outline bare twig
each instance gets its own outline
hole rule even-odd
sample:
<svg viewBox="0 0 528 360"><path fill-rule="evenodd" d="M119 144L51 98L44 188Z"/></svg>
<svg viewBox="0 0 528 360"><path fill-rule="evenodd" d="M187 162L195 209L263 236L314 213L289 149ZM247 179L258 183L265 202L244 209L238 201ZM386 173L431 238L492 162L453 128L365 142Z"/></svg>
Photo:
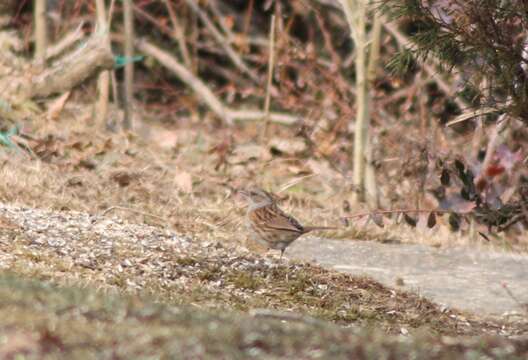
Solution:
<svg viewBox="0 0 528 360"><path fill-rule="evenodd" d="M350 0L340 0L350 31L350 35L356 49L355 67L356 87L356 115L354 129L353 166L353 184L356 190L354 197L355 202L364 202L366 198L365 189L366 153L369 134L370 116L370 103L369 84L367 80L367 69L368 63L367 54L368 46L366 29L367 7L367 0L361 0L354 1Z"/></svg>
<svg viewBox="0 0 528 360"><path fill-rule="evenodd" d="M260 120L264 117L264 113L259 110L252 110L248 109L246 110L229 110L229 114L233 120L248 121L256 120ZM301 120L300 116L292 115L284 113L269 113L269 120L274 123L285 125L293 125L297 123Z"/></svg>
<svg viewBox="0 0 528 360"><path fill-rule="evenodd" d="M145 216L151 217L157 219L166 223L168 223L168 219L150 213L135 209L125 207L121 206L111 206L103 211L100 215L100 217L104 217L106 215L110 212L115 210L119 210L126 211L139 214Z"/></svg>
<svg viewBox="0 0 528 360"><path fill-rule="evenodd" d="M111 88L112 92L112 97L115 106L119 107L118 85L116 75L115 68L110 71ZM112 22L115 6L115 0L111 0L108 13L108 28L111 29ZM107 128L112 130L116 130L117 119L111 117L106 124Z"/></svg>
<svg viewBox="0 0 528 360"><path fill-rule="evenodd" d="M173 30L168 27L165 23L159 21L156 18L145 11L140 7L137 5L133 5L134 12L135 12L140 16L149 22L154 25L162 32L167 35L171 37L177 42L177 38L174 37L175 35Z"/></svg>
<svg viewBox="0 0 528 360"><path fill-rule="evenodd" d="M481 166L482 171L481 172L474 181L477 185L486 175L486 170L490 165L493 159L494 154L496 149L499 144L500 139L499 135L505 128L509 124L508 119L504 113L498 120L489 138L485 156Z"/></svg>
<svg viewBox="0 0 528 360"><path fill-rule="evenodd" d="M456 96L456 91L449 85L443 80L439 74L432 66L425 62L421 62L422 67L426 71L428 75L432 77L442 91L453 99L460 109L464 109L468 107L460 98ZM385 20L383 22L384 27L396 40L400 44L405 48L409 49L413 47L413 43L407 36L400 32L395 23L389 22Z"/></svg>
<svg viewBox="0 0 528 360"><path fill-rule="evenodd" d="M109 8L108 15L108 19L107 21L109 29L111 28L112 21L114 12L115 4L115 0L111 0L111 2Z"/></svg>
<svg viewBox="0 0 528 360"><path fill-rule="evenodd" d="M312 325L323 325L324 323L317 319L304 315L291 312L266 309L254 309L250 311L250 316L258 318L267 318L280 320L287 321L291 321L300 322Z"/></svg>
<svg viewBox="0 0 528 360"><path fill-rule="evenodd" d="M211 110L219 117L228 124L232 124L236 120L261 120L264 114L261 110L232 110L225 106L221 101L202 81L170 54L145 39L136 40L136 46L139 50L148 55L153 57L168 69L174 73L195 92L196 92ZM270 121L285 125L291 125L298 122L299 117L287 114L275 113L270 113Z"/></svg>
<svg viewBox="0 0 528 360"><path fill-rule="evenodd" d="M148 55L153 57L164 66L174 73L185 83L193 89L216 115L222 119L226 124L232 124L233 120L231 116L224 105L203 82L184 66L177 61L174 57L167 52L159 48L150 42L144 39L142 39L137 41L136 45L139 50Z"/></svg>
<svg viewBox="0 0 528 360"><path fill-rule="evenodd" d="M313 174L310 174L298 177L290 180L281 187L279 191L276 192L279 193L283 192L292 187L297 185L305 180L319 175L320 174L315 173L311 173Z"/></svg>
<svg viewBox="0 0 528 360"><path fill-rule="evenodd" d="M132 128L133 91L134 63L133 59L134 53L134 33L133 12L131 0L123 0L123 8L125 35L125 48L124 52L126 60L124 72L124 113L125 113L124 117L123 128L128 130Z"/></svg>
<svg viewBox="0 0 528 360"><path fill-rule="evenodd" d="M249 36L249 32L250 28L251 20L254 8L254 0L249 0L248 7L245 15L244 16L243 25L243 33L245 34L246 38Z"/></svg>
<svg viewBox="0 0 528 360"><path fill-rule="evenodd" d="M268 50L269 54L268 61L268 71L266 92L264 108L265 117L264 121L264 128L261 134L261 141L265 138L267 138L268 129L270 120L269 117L271 97L271 90L273 77L274 65L275 39L275 15L272 15L271 17L269 39L269 46Z"/></svg>
<svg viewBox="0 0 528 360"><path fill-rule="evenodd" d="M108 107L110 86L110 72L106 70L101 72L99 75L97 85L98 97L93 110L93 116L96 123L102 127L106 123L108 111ZM105 47L110 48L109 29L106 17L105 0L96 0L96 7L97 25L96 29L102 34L102 40Z"/></svg>
<svg viewBox="0 0 528 360"><path fill-rule="evenodd" d="M227 36L227 40L231 43L234 39L235 37L233 33L229 27L225 25L224 21L221 20L225 18L225 17L221 12L216 1L208 0L207 4L211 10L212 14L218 19L218 23L221 28L226 35Z"/></svg>
<svg viewBox="0 0 528 360"><path fill-rule="evenodd" d="M454 212L450 210L428 209L393 209L391 210L380 210L365 212L360 213L347 216L341 216L341 218L346 219L362 218L362 217L374 215L392 214L407 213L450 213Z"/></svg>
<svg viewBox="0 0 528 360"><path fill-rule="evenodd" d="M47 25L46 0L35 0L34 15L34 23L35 27L34 29L35 51L35 60L40 63L44 62L46 58L47 43L48 39L47 30Z"/></svg>
<svg viewBox="0 0 528 360"><path fill-rule="evenodd" d="M173 28L172 37L176 39L182 55L183 61L186 67L190 69L192 65L190 56L188 48L186 43L185 36L183 29L179 21L169 0L164 0L165 5L168 11L171 22Z"/></svg>
<svg viewBox="0 0 528 360"><path fill-rule="evenodd" d="M462 114L458 116L454 119L448 122L445 126L448 127L454 125L472 118L492 113L500 111L500 109L493 107L486 107L479 109Z"/></svg>
<svg viewBox="0 0 528 360"><path fill-rule="evenodd" d="M70 32L59 41L56 43L48 47L46 51L46 59L50 59L59 55L68 48L83 38L82 28L85 22L81 22L75 30Z"/></svg>
<svg viewBox="0 0 528 360"><path fill-rule="evenodd" d="M248 66L240 56L231 46L228 41L219 31L209 17L199 6L194 0L184 0L199 17L202 22L211 33L220 46L223 48L227 55L231 60L240 70L251 78L251 80L258 84L261 82L256 72L249 68Z"/></svg>
<svg viewBox="0 0 528 360"><path fill-rule="evenodd" d="M373 157L373 140L369 133L367 134L365 148L365 184L366 200L371 208L378 208L380 203L379 198L379 194ZM371 31L371 38L370 51L366 73L366 79L368 86L367 91L372 86L376 78L376 69L377 71L380 56L381 40L382 20L380 15L376 12L374 13L373 28ZM372 101L369 94L368 99L369 108Z"/></svg>

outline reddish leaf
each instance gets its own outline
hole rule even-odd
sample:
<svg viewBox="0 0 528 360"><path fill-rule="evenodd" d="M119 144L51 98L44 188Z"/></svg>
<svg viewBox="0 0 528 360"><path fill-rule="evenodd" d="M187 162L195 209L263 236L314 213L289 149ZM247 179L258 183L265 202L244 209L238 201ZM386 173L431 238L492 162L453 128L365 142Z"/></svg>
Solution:
<svg viewBox="0 0 528 360"><path fill-rule="evenodd" d="M486 173L485 171L486 176L490 177L494 177L504 173L505 169L502 165L498 164L492 164L486 168Z"/></svg>
<svg viewBox="0 0 528 360"><path fill-rule="evenodd" d="M475 185L477 190L480 192L481 192L488 186L488 182L487 181L484 177L480 177L477 181Z"/></svg>

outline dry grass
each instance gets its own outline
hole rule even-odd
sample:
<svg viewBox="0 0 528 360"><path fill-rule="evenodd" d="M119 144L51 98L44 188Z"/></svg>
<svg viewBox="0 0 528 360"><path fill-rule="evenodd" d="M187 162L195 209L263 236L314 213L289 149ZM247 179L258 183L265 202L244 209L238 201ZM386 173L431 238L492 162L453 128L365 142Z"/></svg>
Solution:
<svg viewBox="0 0 528 360"><path fill-rule="evenodd" d="M112 214L134 221L170 228L183 233L192 234L206 241L217 240L228 243L243 244L258 251L256 244L247 244L244 234L239 230L244 209L242 204L235 196L234 189L256 184L284 196L283 207L305 224L340 226L339 230L326 234L332 238L426 243L437 246L453 244L470 244L474 246L489 246L482 238L450 233L444 224L428 230L423 218L418 230L387 219L383 230L364 220L352 220L348 226L343 225L341 217L366 211L360 208L346 209L344 201L351 198L350 180L333 170L325 161L285 154L273 156L268 149L251 143L252 126L230 130L191 125L175 130L169 130L156 126L146 126L138 131L139 135L122 135L99 132L72 118L72 124L49 123L31 131L33 136L44 139L49 135L53 137L38 146L39 156L46 160L32 159L20 151L4 151L0 153L2 182L0 186L0 199L6 202L42 208L79 210L97 214L112 206L126 207L138 211L115 210ZM528 242L513 245L500 237L491 245L497 248L525 249ZM214 150L226 142L230 143L225 162L215 171L221 151Z"/></svg>
<svg viewBox="0 0 528 360"><path fill-rule="evenodd" d="M355 329L339 327L304 316L293 321L284 321L287 317L276 314L203 311L192 306L171 306L156 304L143 299L97 293L75 288L59 288L12 276L0 275L0 313L3 319L0 328L0 335L3 341L0 351L1 358L22 357L26 359L85 358L261 358L341 358L368 359L384 357L405 358L411 354L418 359L441 359L458 358L464 354L469 358L479 357L509 359L519 359L528 355L528 347L526 342L488 336L476 338L438 336L422 333L415 336L389 336L375 329Z"/></svg>
<svg viewBox="0 0 528 360"><path fill-rule="evenodd" d="M526 324L482 320L475 316L462 314L454 310L442 310L427 300L416 295L387 288L370 279L337 273L306 263L284 262L268 257L261 257L237 247L223 245L219 242L206 243L197 238L184 237L156 227L124 222L118 218L107 218L76 212L59 212L1 206L0 213L4 231L0 234L0 268L9 269L22 276L67 285L81 285L112 292L116 291L154 299L162 303L177 305L192 304L199 308L240 310L271 309L305 314L344 325L372 325L391 333L423 331L447 335L473 335L486 333L508 335L514 335L526 330Z"/></svg>
<svg viewBox="0 0 528 360"><path fill-rule="evenodd" d="M308 224L340 225L339 217L344 214L342 201L350 196L345 180L315 160L287 159L260 154L255 160L247 149L228 156L228 165L214 171L218 155L209 151L226 136L237 136L219 131L216 137L205 135L202 129L187 128L172 132L151 128L147 137L98 133L85 126L61 127L57 124L47 124L48 128L34 131L55 136L40 147L34 147L35 153L48 160L31 159L21 151L2 152L0 160L0 200L5 203L22 205L29 208L5 207L0 218L0 266L15 272L16 278L0 276L1 289L0 316L8 320L0 331L12 343L21 342L22 352L38 358L45 352L53 358L58 351L76 356L91 354L104 357L113 352L125 357L158 354L195 354L193 346L199 346L202 355L247 356L250 351L279 357L294 354L313 356L312 351L346 357L365 358L384 350L397 356L412 350L428 358L428 346L438 346L437 358L442 358L461 348L471 352L510 351L507 355L522 354L526 347L510 340L481 338L477 340L439 340L435 335L449 336L494 334L514 335L526 332L526 324L487 320L450 310L444 311L428 301L415 295L389 289L371 280L337 273L304 263L281 263L245 249L245 238L240 222L245 210L234 196L233 189L256 183L285 195L284 207ZM399 240L412 232L401 226L392 225L380 230L371 225L364 227L353 224L328 235L345 239ZM425 231L423 240L414 232L414 241L426 241L444 236L444 227ZM316 319L327 320L346 327L360 326L373 329L358 332L336 327ZM60 284L61 288L26 282L19 277ZM410 334L409 342L379 334ZM252 317L262 314L259 309L266 309L264 318L254 322ZM109 213L102 215L111 206L122 206ZM372 350L364 349L365 341L372 342ZM245 338L256 333L257 343ZM291 310L299 316L299 320L291 320ZM181 335L190 328L194 337ZM131 342L140 332L142 341ZM74 210L82 212L59 212L55 210ZM75 290L79 286L90 288L83 291ZM173 231L189 237L178 237Z"/></svg>

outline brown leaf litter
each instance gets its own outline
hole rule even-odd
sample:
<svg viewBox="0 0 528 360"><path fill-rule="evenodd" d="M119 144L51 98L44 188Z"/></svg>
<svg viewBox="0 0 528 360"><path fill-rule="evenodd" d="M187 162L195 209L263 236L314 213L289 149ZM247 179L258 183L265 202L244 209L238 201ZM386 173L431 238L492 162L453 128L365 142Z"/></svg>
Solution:
<svg viewBox="0 0 528 360"><path fill-rule="evenodd" d="M263 308L297 312L345 325L376 325L391 333L423 331L449 335L499 334L511 336L527 331L526 324L509 324L496 320L485 320L449 309L442 309L425 299L416 295L387 288L368 278L351 276L327 270L309 263L281 262L276 259L252 254L241 248L214 241L206 242L157 227L126 222L116 217L106 217L73 211L57 212L0 204L0 216L18 227L2 229L0 239L0 267L32 278L50 280L55 283L88 285L108 291L113 289L126 293L146 295L167 304L193 304L201 308L250 310Z"/></svg>

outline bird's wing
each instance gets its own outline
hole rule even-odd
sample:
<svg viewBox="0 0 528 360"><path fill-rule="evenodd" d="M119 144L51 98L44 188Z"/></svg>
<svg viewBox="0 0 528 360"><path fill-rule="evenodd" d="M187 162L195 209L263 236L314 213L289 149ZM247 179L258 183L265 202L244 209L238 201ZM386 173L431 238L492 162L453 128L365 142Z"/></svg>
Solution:
<svg viewBox="0 0 528 360"><path fill-rule="evenodd" d="M279 216L273 216L267 225L271 228L294 232L299 233L304 233L304 228L296 219L289 215L285 213L279 208L275 206L275 210Z"/></svg>
<svg viewBox="0 0 528 360"><path fill-rule="evenodd" d="M304 229L300 223L297 220L283 212L282 210L275 205L271 205L256 209L248 214L251 219L253 223L262 224L271 229L289 231L296 233L304 233Z"/></svg>

